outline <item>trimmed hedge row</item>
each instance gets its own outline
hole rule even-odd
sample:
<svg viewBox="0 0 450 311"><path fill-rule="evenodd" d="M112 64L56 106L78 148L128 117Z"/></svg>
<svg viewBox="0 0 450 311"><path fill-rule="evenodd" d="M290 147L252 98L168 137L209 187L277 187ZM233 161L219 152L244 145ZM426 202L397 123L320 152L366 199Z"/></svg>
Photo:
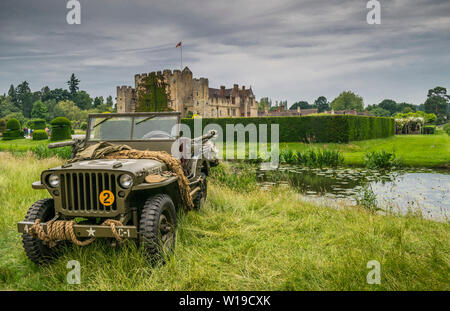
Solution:
<svg viewBox="0 0 450 311"><path fill-rule="evenodd" d="M267 138L270 142L272 124L279 124L279 142L324 142L345 143L353 141L388 137L395 134L395 124L393 118L349 115L316 115L312 116L288 117L229 118L204 118L200 120L202 123L202 130L207 126L213 124L219 125L223 129L224 141L226 138L226 124L241 124L245 127L249 124L255 124L259 132L259 124L267 124ZM182 124L188 125L191 131L192 136L194 132L194 119L182 119Z"/></svg>

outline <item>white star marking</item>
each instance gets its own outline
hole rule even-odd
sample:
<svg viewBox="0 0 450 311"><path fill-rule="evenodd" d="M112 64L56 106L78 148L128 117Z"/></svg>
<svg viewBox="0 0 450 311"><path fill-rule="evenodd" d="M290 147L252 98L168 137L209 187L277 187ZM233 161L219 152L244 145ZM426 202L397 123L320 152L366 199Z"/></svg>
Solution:
<svg viewBox="0 0 450 311"><path fill-rule="evenodd" d="M91 228L93 227L91 227L86 231L88 232L88 236L95 236L95 231L97 231Z"/></svg>

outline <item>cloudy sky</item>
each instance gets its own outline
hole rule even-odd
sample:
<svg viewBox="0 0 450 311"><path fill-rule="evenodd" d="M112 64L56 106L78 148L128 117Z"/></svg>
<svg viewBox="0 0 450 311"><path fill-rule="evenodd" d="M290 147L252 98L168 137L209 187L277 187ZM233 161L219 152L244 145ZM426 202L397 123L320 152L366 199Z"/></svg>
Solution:
<svg viewBox="0 0 450 311"><path fill-rule="evenodd" d="M368 0L185 0L181 1L169 0L81 0L81 25L69 25L66 21L66 0L0 0L0 93L6 93L11 83L15 85L27 79L33 91L45 86L65 88L69 76L73 71L81 81L80 87L95 96L115 95L116 85L133 85L134 74L165 69L178 69L180 65L180 50L174 47L182 39L184 64L190 67L195 77L208 77L211 87L230 86L235 83L252 87L258 99L267 96L275 100L288 100L289 104L299 100L313 101L322 94L331 100L344 90L351 90L363 96L366 105L377 103L385 98L419 104L425 101L427 90L438 85L450 88L450 0L381 0L381 25L369 25L366 20Z"/></svg>

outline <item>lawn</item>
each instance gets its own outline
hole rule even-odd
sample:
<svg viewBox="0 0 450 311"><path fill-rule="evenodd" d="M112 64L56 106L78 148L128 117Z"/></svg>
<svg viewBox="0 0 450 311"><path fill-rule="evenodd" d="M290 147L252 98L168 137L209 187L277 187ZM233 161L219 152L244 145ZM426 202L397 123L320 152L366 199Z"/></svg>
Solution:
<svg viewBox="0 0 450 311"><path fill-rule="evenodd" d="M364 163L364 156L366 152L386 150L384 151L393 152L402 159L404 165L415 167L450 167L450 136L440 131L439 134L431 135L398 135L387 138L351 142L348 144L315 144L293 143L281 144L281 148L287 148L298 151L312 147L323 148L327 148L341 151L344 157L344 163L348 165L357 166L362 166Z"/></svg>
<svg viewBox="0 0 450 311"><path fill-rule="evenodd" d="M215 180L210 180L208 201L205 209L184 214L180 212L176 249L165 265L151 267L146 261L141 250L130 241L118 249L111 249L105 241L98 241L84 248L69 246L54 264L39 268L27 259L22 248L20 235L16 231L16 223L22 220L32 202L49 195L44 191L32 191L30 184L39 178L41 170L60 164L61 160L53 158L41 160L29 155L15 157L7 153L0 153L0 272L0 290L450 290L449 273L450 252L449 247L450 224L429 221L413 215L403 217L392 215L382 216L361 209L344 206L339 210L304 202L292 189L278 188L263 192L253 183L223 169L215 172ZM78 260L81 264L81 285L68 285L66 281L68 260ZM375 259L381 263L381 285L367 285L367 262Z"/></svg>

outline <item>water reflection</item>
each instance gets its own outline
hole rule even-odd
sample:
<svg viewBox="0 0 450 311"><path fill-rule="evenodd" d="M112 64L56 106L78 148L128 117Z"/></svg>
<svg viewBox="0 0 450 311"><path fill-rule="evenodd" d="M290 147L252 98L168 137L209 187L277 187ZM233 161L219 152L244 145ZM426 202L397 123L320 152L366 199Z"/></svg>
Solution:
<svg viewBox="0 0 450 311"><path fill-rule="evenodd" d="M285 166L275 170L258 170L257 175L262 187L269 187L274 184L285 184L295 188L304 195L315 198L344 199L352 204L357 203L355 199L361 192L369 189L375 194L378 206L384 209L391 209L403 211L420 210L425 217L438 218L446 218L450 213L450 202L449 198L450 188L450 175L448 171L435 171L427 169L411 170L404 170L392 172L387 172L357 168L318 169L290 166Z"/></svg>

